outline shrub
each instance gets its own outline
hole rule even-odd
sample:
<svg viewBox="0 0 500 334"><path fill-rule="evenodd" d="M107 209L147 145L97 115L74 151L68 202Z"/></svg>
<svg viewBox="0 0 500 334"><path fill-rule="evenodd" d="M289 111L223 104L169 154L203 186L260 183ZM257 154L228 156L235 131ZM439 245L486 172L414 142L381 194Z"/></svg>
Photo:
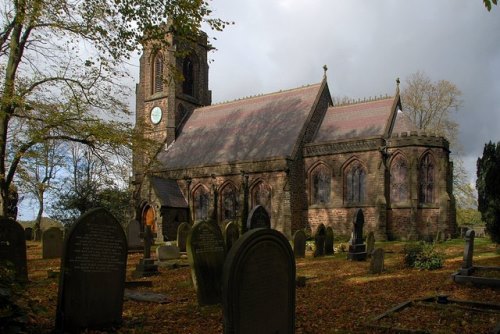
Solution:
<svg viewBox="0 0 500 334"><path fill-rule="evenodd" d="M403 251L404 256L403 261L404 265L407 267L415 267L415 263L419 254L422 252L423 248L423 244L421 243L407 243L409 244L405 244Z"/></svg>
<svg viewBox="0 0 500 334"><path fill-rule="evenodd" d="M443 255L436 251L433 244L419 243L413 243L411 244L406 244L403 251L404 255L403 263L407 267L413 267L419 269L433 270L441 268L443 265Z"/></svg>

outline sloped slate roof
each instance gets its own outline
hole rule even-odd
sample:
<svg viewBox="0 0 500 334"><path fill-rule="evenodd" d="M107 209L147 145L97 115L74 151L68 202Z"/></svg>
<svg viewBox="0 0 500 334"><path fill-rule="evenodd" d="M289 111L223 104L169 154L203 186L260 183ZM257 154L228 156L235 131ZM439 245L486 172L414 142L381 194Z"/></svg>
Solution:
<svg viewBox="0 0 500 334"><path fill-rule="evenodd" d="M230 102L196 109L187 121L180 135L166 151L159 153L158 160L166 169L173 169L243 161L252 161L263 160L276 157L289 157L292 153L299 136L319 93L322 83L304 87Z"/></svg>
<svg viewBox="0 0 500 334"><path fill-rule="evenodd" d="M327 110L325 117L315 137L314 142L317 143L358 138L364 138L383 135L390 118L394 101L394 97L386 99L331 107Z"/></svg>
<svg viewBox="0 0 500 334"><path fill-rule="evenodd" d="M416 131L418 130L416 126L412 124L410 120L406 116L404 111L398 111L396 117L396 119L394 127L392 133L394 134L398 134L403 132Z"/></svg>
<svg viewBox="0 0 500 334"><path fill-rule="evenodd" d="M169 179L159 178L161 177L150 176L150 182L155 193L160 201L161 205L165 207L180 208L187 208L188 204L177 183L175 180Z"/></svg>

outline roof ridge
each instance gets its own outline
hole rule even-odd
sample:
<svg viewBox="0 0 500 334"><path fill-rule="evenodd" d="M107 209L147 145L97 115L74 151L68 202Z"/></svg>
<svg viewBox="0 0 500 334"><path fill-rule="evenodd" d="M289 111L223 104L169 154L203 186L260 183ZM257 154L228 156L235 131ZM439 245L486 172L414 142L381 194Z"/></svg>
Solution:
<svg viewBox="0 0 500 334"><path fill-rule="evenodd" d="M239 102L244 100L248 100L253 99L275 95L302 89L309 88L315 86L321 86L321 81L320 83L308 84L293 88L266 93L257 94L243 97L231 100L223 101L219 102L209 105L198 108L197 109L197 110L204 109L209 109L212 107L224 105Z"/></svg>
<svg viewBox="0 0 500 334"><path fill-rule="evenodd" d="M367 103L384 100L387 99L392 99L396 96L386 94L384 95L380 94L379 96L371 96L368 98L364 97L362 100L361 98L355 99L348 98L342 101L338 104L334 104L333 107L339 107L353 105L358 104Z"/></svg>

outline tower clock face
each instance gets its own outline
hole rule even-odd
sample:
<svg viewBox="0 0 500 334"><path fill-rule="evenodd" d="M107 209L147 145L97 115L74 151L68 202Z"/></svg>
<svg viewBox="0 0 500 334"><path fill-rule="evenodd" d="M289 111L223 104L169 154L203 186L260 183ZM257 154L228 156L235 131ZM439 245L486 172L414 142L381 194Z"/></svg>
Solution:
<svg viewBox="0 0 500 334"><path fill-rule="evenodd" d="M156 125L156 124L160 123L160 122L162 118L162 111L160 107L156 106L151 109L150 116L151 122Z"/></svg>

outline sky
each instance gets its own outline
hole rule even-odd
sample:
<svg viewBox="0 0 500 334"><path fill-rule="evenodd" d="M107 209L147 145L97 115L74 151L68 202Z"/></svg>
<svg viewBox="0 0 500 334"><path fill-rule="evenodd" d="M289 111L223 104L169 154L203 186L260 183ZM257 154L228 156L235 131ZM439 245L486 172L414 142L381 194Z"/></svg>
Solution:
<svg viewBox="0 0 500 334"><path fill-rule="evenodd" d="M210 64L209 85L214 103L321 82L323 75L323 64L328 66L328 83L332 96L358 98L395 94L396 78L401 78L401 88L405 88L405 80L413 73L423 70L433 81L446 80L453 82L462 92L462 106L453 114L460 126L459 138L465 152L462 157L471 183L475 183L476 159L481 156L485 142L500 140L500 7L494 6L490 13L486 10L481 0L422 0L418 1L374 0L211 0L212 16L236 22L220 33L204 29L211 39L211 43L217 49L209 54ZM135 109L134 85L138 80L138 58L130 62L131 84L130 108ZM31 212L24 210L20 219L30 219Z"/></svg>

